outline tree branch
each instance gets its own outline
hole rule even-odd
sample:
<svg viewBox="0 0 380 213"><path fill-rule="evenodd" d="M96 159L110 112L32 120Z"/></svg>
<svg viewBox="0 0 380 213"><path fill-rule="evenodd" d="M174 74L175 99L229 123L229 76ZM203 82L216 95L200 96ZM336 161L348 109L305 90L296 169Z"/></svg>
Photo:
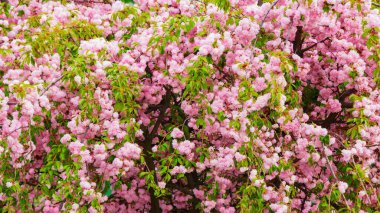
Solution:
<svg viewBox="0 0 380 213"><path fill-rule="evenodd" d="M304 192L305 196L307 196L311 195L311 191L308 191L308 190L305 185L304 183L295 182L294 185L297 188L303 192ZM332 206L337 210L341 209L344 205L338 202L339 203L331 203ZM318 197L320 196L318 195L317 195Z"/></svg>
<svg viewBox="0 0 380 213"><path fill-rule="evenodd" d="M61 80L64 76L63 74L62 76L61 76L47 87L41 92L40 96L41 96L47 91L54 85Z"/></svg>
<svg viewBox="0 0 380 213"><path fill-rule="evenodd" d="M318 44L330 39L330 37L326 37L326 38L312 45L301 50L302 56L303 54L303 53L313 48Z"/></svg>
<svg viewBox="0 0 380 213"><path fill-rule="evenodd" d="M357 90L353 88L345 91L340 95L338 99L341 104L342 107L342 111L334 113L330 113L328 117L326 119L322 120L317 120L311 121L321 126L325 128L331 127L329 126L334 123L338 123L337 118L341 113L343 110L343 109L352 108L353 104L354 103L350 103L344 102L346 98L355 93L356 91Z"/></svg>
<svg viewBox="0 0 380 213"><path fill-rule="evenodd" d="M303 56L302 48L303 40L302 36L303 32L303 28L302 26L298 26L296 27L297 29L295 37L293 44L293 52L302 58Z"/></svg>
<svg viewBox="0 0 380 213"><path fill-rule="evenodd" d="M327 162L328 167L334 178L337 183L339 180L336 175L331 165L330 160L329 160L327 155L326 152L325 148L326 148L324 144L322 142L323 148L323 153ZM349 210L351 211L351 209L343 192L342 195L344 199L346 205Z"/></svg>
<svg viewBox="0 0 380 213"><path fill-rule="evenodd" d="M233 76L228 74L229 73L224 72L224 70L222 68L215 64L212 65L223 75L223 76L227 81L228 82L232 84L234 84L235 80Z"/></svg>
<svg viewBox="0 0 380 213"><path fill-rule="evenodd" d="M145 140L141 142L141 146L143 147L143 151L148 169L154 173L154 180L156 183L158 182L157 177L155 171L155 167L154 160L150 153L152 152L152 146L151 146L153 138L155 137L157 131L163 120L165 116L166 112L170 105L171 96L170 91L167 91L167 92L160 104L160 112L158 117L153 128L149 133L149 131L148 127L144 128L144 136ZM154 189L150 187L149 191L151 200L151 207L150 212L153 213L158 213L162 212L159 205L159 201L156 197L154 193Z"/></svg>
<svg viewBox="0 0 380 213"><path fill-rule="evenodd" d="M266 13L261 23L260 24L259 30L260 29L261 29L268 15L273 8L278 2L280 0L276 0L276 1L272 3L271 7L269 9ZM258 36L256 36L256 38L254 42L254 46L256 46L256 41L257 43ZM259 2L260 4L260 1Z"/></svg>

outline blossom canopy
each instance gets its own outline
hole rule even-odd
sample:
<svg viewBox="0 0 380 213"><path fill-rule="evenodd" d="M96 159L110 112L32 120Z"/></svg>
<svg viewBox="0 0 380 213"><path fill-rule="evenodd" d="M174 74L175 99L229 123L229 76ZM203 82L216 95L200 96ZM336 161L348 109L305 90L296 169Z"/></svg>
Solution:
<svg viewBox="0 0 380 213"><path fill-rule="evenodd" d="M136 0L134 4L121 2L84 4L64 1L10 0L0 2L0 208L5 212L247 212L377 212L380 207L380 16L377 4L367 0L196 0Z"/></svg>

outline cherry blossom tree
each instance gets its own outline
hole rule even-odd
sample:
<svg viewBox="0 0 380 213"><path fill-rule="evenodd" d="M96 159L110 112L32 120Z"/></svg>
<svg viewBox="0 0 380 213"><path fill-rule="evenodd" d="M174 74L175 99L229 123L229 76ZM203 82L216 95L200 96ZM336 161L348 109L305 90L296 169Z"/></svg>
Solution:
<svg viewBox="0 0 380 213"><path fill-rule="evenodd" d="M375 212L380 209L380 24L379 5L368 0L194 0L136 0L134 5L117 1L109 4L94 3L90 5L63 1L9 0L0 2L0 160L0 208L5 212L255 212Z"/></svg>

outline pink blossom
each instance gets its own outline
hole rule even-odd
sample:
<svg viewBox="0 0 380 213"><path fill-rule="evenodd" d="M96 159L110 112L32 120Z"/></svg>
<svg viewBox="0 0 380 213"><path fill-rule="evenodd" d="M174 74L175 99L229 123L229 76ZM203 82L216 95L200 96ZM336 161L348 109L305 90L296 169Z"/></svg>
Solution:
<svg viewBox="0 0 380 213"><path fill-rule="evenodd" d="M344 182L340 181L338 183L338 187L339 191L343 194L345 193L347 188L348 188L348 184Z"/></svg>
<svg viewBox="0 0 380 213"><path fill-rule="evenodd" d="M0 159L3 166L0 172L5 188L0 195L1 202L12 199L14 206L22 206L16 197L22 194L28 202L37 204L31 210L27 204L25 212L77 212L88 204L98 204L88 208L87 212L156 212L158 207L164 212L190 211L196 202L200 212L240 212L244 196L253 190L262 194L262 212L319 212L322 201L330 198L335 186L342 194L349 191L350 197L339 196L335 202L352 206L359 198L363 205L355 207L358 212L378 210L379 178L375 176L380 172L377 146L380 142L380 94L378 78L379 65L378 58L380 13L370 1L296 1L284 0L259 4L259 1L230 0L227 8L220 8L224 4L185 0L135 0L133 5L116 1L109 4L48 1L24 1L10 0L6 13L0 13L0 67L1 73L0 96ZM339 178L356 171L340 171L353 163L364 171L365 180L359 175L359 184L349 184L342 181L331 182L332 172ZM76 192L79 186L81 192L72 197L60 192ZM113 192L109 198L107 187ZM171 196L158 197L165 193Z"/></svg>
<svg viewBox="0 0 380 213"><path fill-rule="evenodd" d="M165 188L166 184L165 182L158 182L158 186L163 189Z"/></svg>
<svg viewBox="0 0 380 213"><path fill-rule="evenodd" d="M180 129L176 128L175 127L172 131L171 136L174 138L181 138L185 135L184 134Z"/></svg>
<svg viewBox="0 0 380 213"><path fill-rule="evenodd" d="M74 142L71 142L68 147L70 151L74 154L79 154L81 150L81 149L84 145L79 141L78 140Z"/></svg>

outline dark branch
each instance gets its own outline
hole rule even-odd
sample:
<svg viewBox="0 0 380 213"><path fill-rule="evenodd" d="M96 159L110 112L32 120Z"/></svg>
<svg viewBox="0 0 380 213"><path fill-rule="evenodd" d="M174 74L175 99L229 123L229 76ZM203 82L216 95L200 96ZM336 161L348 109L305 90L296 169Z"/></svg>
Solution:
<svg viewBox="0 0 380 213"><path fill-rule="evenodd" d="M302 58L303 57L302 46L304 38L303 40L302 36L303 32L303 28L302 26L298 26L296 27L297 29L295 37L293 44L293 52Z"/></svg>
<svg viewBox="0 0 380 213"><path fill-rule="evenodd" d="M61 76L47 87L41 92L40 96L41 96L47 91L54 85L61 80L64 76L63 74L62 76Z"/></svg>
<svg viewBox="0 0 380 213"><path fill-rule="evenodd" d="M160 125L161 125L166 114L166 112L170 105L171 97L171 91L168 90L166 94L163 98L163 99L159 105L160 112L158 116L154 126L150 133L147 127L143 127L145 140L141 142L141 146L143 147L143 153L145 157L146 163L149 170L150 171L154 172L154 180L156 183L158 182L157 177L155 173L155 166L153 157L151 156L152 148L152 141L156 134ZM150 187L149 191L151 200L151 207L150 212L153 213L160 213L161 211L159 204L159 200L156 197L154 193L154 189Z"/></svg>
<svg viewBox="0 0 380 213"><path fill-rule="evenodd" d="M303 192L304 192L305 196L309 196L311 195L311 191L307 189L306 185L303 183L295 182L294 186ZM338 202L338 203L333 202L329 203L336 209L338 210L343 208L344 206L344 205ZM319 197L318 194L317 196Z"/></svg>
<svg viewBox="0 0 380 213"><path fill-rule="evenodd" d="M342 112L343 110L348 108L352 108L353 105L354 104L345 102L345 99L356 92L356 89L352 88L354 89L349 89L345 91L340 95L338 99L341 104L342 110L342 111L334 113L330 113L328 117L326 119L322 120L317 120L311 121L321 126L325 128L331 127L329 126L334 123L339 123L338 117Z"/></svg>
<svg viewBox="0 0 380 213"><path fill-rule="evenodd" d="M312 45L301 50L301 52L302 54L307 51L313 48L319 43L321 43L325 41L330 39L330 37L328 37Z"/></svg>
<svg viewBox="0 0 380 213"><path fill-rule="evenodd" d="M269 9L266 13L261 23L260 24L260 29L262 28L265 21L270 12L273 8L278 2L280 0L276 0L276 1L272 3L271 7ZM256 46L256 41L257 43L258 36L256 36L256 38L254 42L254 46Z"/></svg>

